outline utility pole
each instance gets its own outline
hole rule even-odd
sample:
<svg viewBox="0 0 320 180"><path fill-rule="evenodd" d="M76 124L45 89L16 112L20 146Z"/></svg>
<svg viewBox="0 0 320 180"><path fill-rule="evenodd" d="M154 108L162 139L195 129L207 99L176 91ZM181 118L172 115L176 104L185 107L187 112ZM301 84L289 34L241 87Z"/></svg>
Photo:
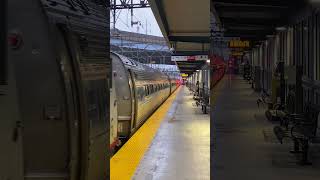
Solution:
<svg viewBox="0 0 320 180"><path fill-rule="evenodd" d="M116 25L116 10L114 7L113 12L113 28L115 31ZM116 5L116 0L114 0L114 5ZM112 9L112 8L111 7L111 9Z"/></svg>
<svg viewBox="0 0 320 180"><path fill-rule="evenodd" d="M119 0L120 2L120 4L117 3L117 0L111 0L111 5L110 9L112 10L113 14L113 20L114 22L113 27L115 30L116 24L116 20L117 22L116 15L116 10L126 9L131 10L131 27L133 27L133 25L139 25L139 21L135 21L133 20L134 14L133 9L142 8L149 8L150 6L147 0L140 0L139 3L136 3L132 0Z"/></svg>

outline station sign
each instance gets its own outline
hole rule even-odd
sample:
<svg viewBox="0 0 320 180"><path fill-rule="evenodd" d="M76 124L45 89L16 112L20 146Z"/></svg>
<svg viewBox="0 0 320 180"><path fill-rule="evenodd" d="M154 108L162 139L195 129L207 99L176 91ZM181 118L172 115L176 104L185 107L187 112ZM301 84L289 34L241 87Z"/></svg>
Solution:
<svg viewBox="0 0 320 180"><path fill-rule="evenodd" d="M171 56L171 61L205 61L209 58L208 55L197 55L193 56Z"/></svg>
<svg viewBox="0 0 320 180"><path fill-rule="evenodd" d="M243 54L243 52L231 52L231 55L234 56L242 56Z"/></svg>
<svg viewBox="0 0 320 180"><path fill-rule="evenodd" d="M182 73L181 72L181 76L184 77L188 77L188 74Z"/></svg>
<svg viewBox="0 0 320 180"><path fill-rule="evenodd" d="M230 48L249 48L250 46L250 42L248 41L234 40L230 40L229 45Z"/></svg>

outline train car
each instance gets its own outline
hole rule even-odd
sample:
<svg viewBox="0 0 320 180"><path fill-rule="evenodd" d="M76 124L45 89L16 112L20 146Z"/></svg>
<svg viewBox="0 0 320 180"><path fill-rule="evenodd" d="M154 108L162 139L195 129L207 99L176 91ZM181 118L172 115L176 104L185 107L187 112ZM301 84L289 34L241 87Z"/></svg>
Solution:
<svg viewBox="0 0 320 180"><path fill-rule="evenodd" d="M117 145L125 143L134 133L147 119L177 88L176 79L172 78L158 70L150 67L119 54L111 52L112 66L113 75L112 80L114 82L115 90L112 96L116 96L115 101L110 103L117 106L117 116L111 118L117 120L111 123L113 127L117 126L117 134L111 137L112 141L110 146L112 150Z"/></svg>
<svg viewBox="0 0 320 180"><path fill-rule="evenodd" d="M2 0L0 4L1 21L0 84L0 115L1 119L0 132L1 153L0 164L0 179L7 179L18 180L22 179L33 180L106 180L109 172L107 166L109 161L107 147L109 143L108 125L109 115L109 100L108 75L110 71L109 46L109 18L108 1L102 0L32 0L28 1L14 0Z"/></svg>

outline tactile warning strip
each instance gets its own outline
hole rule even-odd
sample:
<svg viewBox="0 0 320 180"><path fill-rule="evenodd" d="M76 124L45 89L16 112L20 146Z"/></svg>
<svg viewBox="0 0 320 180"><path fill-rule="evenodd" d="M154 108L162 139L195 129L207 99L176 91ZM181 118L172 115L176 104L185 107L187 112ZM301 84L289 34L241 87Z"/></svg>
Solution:
<svg viewBox="0 0 320 180"><path fill-rule="evenodd" d="M151 143L163 119L166 117L167 113L176 97L177 93L181 90L181 86L160 106L128 141L110 160L110 180L129 180L134 175L135 171L144 155Z"/></svg>

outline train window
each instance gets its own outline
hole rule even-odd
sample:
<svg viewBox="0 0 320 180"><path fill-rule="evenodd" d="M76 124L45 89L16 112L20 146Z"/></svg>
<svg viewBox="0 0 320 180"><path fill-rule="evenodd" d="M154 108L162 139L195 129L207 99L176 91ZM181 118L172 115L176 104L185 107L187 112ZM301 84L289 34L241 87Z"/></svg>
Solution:
<svg viewBox="0 0 320 180"><path fill-rule="evenodd" d="M293 64L295 67L297 60L298 52L296 51L297 47L297 42L298 38L297 33L297 26L294 26L293 29Z"/></svg>
<svg viewBox="0 0 320 180"><path fill-rule="evenodd" d="M138 87L137 90L137 95L140 100L142 100L144 96L144 88L142 87Z"/></svg>
<svg viewBox="0 0 320 180"><path fill-rule="evenodd" d="M308 69L308 77L312 78L313 74L312 71L313 73L313 67L312 69L313 63L312 64L313 60L313 37L312 39L313 32L312 34L313 26L312 28L313 24L312 17L311 15L308 19L308 53L307 51L308 55L308 65L307 63Z"/></svg>
<svg viewBox="0 0 320 180"><path fill-rule="evenodd" d="M316 33L317 33L316 29L317 25L317 21L316 21L317 19L315 15L314 15L312 19L312 37L313 41L312 46L312 58L313 64L311 68L312 68L313 72L312 76L315 80L317 76L316 73L317 57L316 53L317 55L317 37Z"/></svg>
<svg viewBox="0 0 320 180"><path fill-rule="evenodd" d="M149 92L148 94L149 90L148 92L148 86L145 86L145 96L148 96Z"/></svg>
<svg viewBox="0 0 320 180"><path fill-rule="evenodd" d="M303 23L303 51L303 71L304 75L308 76L308 23L306 19Z"/></svg>
<svg viewBox="0 0 320 180"><path fill-rule="evenodd" d="M317 14L316 19L316 45L317 43L316 50L316 54L317 52L316 59L316 66L315 64L316 70L316 74L317 74L315 79L318 80L320 80L320 53L318 49L320 48L320 39L319 41L320 35L320 14Z"/></svg>
<svg viewBox="0 0 320 180"><path fill-rule="evenodd" d="M299 45L298 49L299 53L299 65L302 66L303 64L303 23L300 23L298 27L299 33L298 32L299 36Z"/></svg>
<svg viewBox="0 0 320 180"><path fill-rule="evenodd" d="M7 1L5 0L1 0L0 5L0 14L1 12L0 19L0 31L5 33L1 33L0 36L0 85L6 85L7 83L7 43L6 39L7 35Z"/></svg>

